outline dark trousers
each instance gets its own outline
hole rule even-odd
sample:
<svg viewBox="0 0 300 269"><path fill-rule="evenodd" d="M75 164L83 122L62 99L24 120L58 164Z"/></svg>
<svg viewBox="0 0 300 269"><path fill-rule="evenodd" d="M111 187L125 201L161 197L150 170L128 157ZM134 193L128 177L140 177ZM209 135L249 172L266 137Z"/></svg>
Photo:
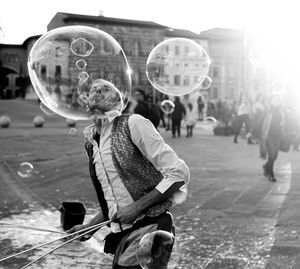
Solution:
<svg viewBox="0 0 300 269"><path fill-rule="evenodd" d="M175 234L175 228L173 224L173 218L170 212L165 212L160 215L156 217L146 217L139 221L135 223L133 227L117 234L110 235L109 241L113 242L106 242L106 243L115 245L114 253L107 252L105 247L104 250L107 253L115 254L113 262L112 269L142 269L142 267L138 265L130 266L124 266L118 265L118 261L120 256L125 251L128 246L126 244L126 240L130 233L142 227L153 224L158 224L157 230L162 230Z"/></svg>
<svg viewBox="0 0 300 269"><path fill-rule="evenodd" d="M188 125L186 126L187 134L186 136L188 137L192 137L193 133L193 130L194 126L192 125Z"/></svg>
<svg viewBox="0 0 300 269"><path fill-rule="evenodd" d="M179 138L181 134L181 132L180 134L181 124L181 119L172 119L172 134L174 138L176 136L176 132Z"/></svg>
<svg viewBox="0 0 300 269"><path fill-rule="evenodd" d="M249 133L250 129L250 119L248 114L245 114L237 116L236 123L235 123L236 125L234 139L235 142L237 142L237 139L241 129L244 123L246 128L246 133Z"/></svg>
<svg viewBox="0 0 300 269"><path fill-rule="evenodd" d="M267 156L268 156L267 159L266 163L264 164L266 173L271 176L274 177L274 163L278 156L280 144L280 135L271 135L266 138L265 146L266 144Z"/></svg>

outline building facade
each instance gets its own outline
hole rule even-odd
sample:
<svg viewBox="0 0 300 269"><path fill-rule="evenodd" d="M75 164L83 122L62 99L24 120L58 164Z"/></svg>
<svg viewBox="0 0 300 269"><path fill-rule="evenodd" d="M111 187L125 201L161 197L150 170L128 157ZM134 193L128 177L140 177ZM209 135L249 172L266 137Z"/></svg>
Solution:
<svg viewBox="0 0 300 269"><path fill-rule="evenodd" d="M164 98L162 94L154 89L148 79L146 73L146 62L151 51L156 45L165 40L170 38L181 37L193 40L200 44L207 52L211 60L209 75L212 79L212 86L204 90L200 88L191 94L183 98L187 100L196 100L201 94L207 100L230 99L237 99L240 92L255 86L255 81L261 82L262 78L255 80L256 74L252 73L246 74L250 69L246 60L242 32L236 30L219 28L211 29L198 34L184 29L173 29L153 22L123 19L106 17L102 15L98 16L93 16L65 13L58 12L49 23L47 27L48 31L59 27L77 25L82 25L94 27L100 29L109 34L116 39L124 51L130 67L133 89L138 88L144 89L146 93L160 99ZM29 37L22 45L10 45L0 44L1 77L0 98L11 98L23 95L24 87L28 87L29 83L27 65L27 59L30 51L34 43L40 36ZM41 75L53 77L57 74L62 77L66 76L66 71L69 67L69 60L61 57L52 63L46 63L40 67ZM184 78L172 77L169 82L176 83L178 87L188 82ZM169 48L178 51L178 53L184 53L184 48ZM104 69L104 73L110 72ZM247 79L252 83L246 83Z"/></svg>

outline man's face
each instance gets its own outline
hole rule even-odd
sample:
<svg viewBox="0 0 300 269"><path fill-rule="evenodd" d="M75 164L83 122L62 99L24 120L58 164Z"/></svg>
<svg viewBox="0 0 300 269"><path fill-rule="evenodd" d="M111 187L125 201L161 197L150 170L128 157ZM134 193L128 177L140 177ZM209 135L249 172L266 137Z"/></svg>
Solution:
<svg viewBox="0 0 300 269"><path fill-rule="evenodd" d="M111 86L100 83L95 83L91 88L90 93L89 91L88 105L90 113L100 115L108 111L110 111L114 109L119 109L122 104L121 98L120 94L117 89L116 89Z"/></svg>

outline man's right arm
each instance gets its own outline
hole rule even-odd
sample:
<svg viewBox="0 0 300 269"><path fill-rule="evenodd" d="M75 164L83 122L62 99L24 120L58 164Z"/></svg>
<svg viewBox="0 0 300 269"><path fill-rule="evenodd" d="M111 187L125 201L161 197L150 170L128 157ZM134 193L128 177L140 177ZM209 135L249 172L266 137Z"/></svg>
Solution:
<svg viewBox="0 0 300 269"><path fill-rule="evenodd" d="M71 229L65 232L69 233L72 233L88 228L97 224L99 224L102 222L104 222L104 217L102 213L102 211L98 211L100 212L92 218L88 223L80 225L76 225L71 228ZM80 241L85 241L91 238L93 235L98 229L96 229L85 235L81 238L80 237ZM78 234L74 235L77 236L77 235Z"/></svg>

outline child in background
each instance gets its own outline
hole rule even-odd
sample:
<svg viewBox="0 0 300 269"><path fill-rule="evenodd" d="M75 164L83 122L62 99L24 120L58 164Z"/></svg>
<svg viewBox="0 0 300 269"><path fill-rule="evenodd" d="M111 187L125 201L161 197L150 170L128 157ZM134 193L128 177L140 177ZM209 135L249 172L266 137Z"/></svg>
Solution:
<svg viewBox="0 0 300 269"><path fill-rule="evenodd" d="M192 137L193 133L193 129L196 123L196 119L195 114L193 110L193 105L190 103L189 102L187 106L186 117L186 129L187 133L186 137Z"/></svg>

